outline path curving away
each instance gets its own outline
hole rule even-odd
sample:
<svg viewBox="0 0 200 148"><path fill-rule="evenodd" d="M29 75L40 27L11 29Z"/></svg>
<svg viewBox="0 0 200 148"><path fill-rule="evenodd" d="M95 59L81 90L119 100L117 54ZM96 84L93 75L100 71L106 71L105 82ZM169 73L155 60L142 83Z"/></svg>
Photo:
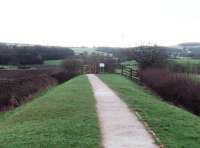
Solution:
<svg viewBox="0 0 200 148"><path fill-rule="evenodd" d="M92 86L93 90L97 103L97 111L100 124L101 131L102 137L102 144L104 148L160 148L154 143L154 139L152 137L145 128L145 126L139 121L137 117L134 113L130 111L126 104L105 84L96 76L93 74L87 74L88 78Z"/></svg>

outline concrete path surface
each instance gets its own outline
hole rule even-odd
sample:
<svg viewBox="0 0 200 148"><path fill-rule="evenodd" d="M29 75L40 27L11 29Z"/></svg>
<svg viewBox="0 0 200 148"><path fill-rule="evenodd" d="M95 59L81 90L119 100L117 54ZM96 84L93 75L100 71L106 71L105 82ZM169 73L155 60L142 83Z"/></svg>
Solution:
<svg viewBox="0 0 200 148"><path fill-rule="evenodd" d="M139 121L137 117L134 113L130 111L126 104L105 84L97 77L93 74L89 74L87 75L92 86L94 94L96 98L97 104L97 111L100 124L101 131L102 137L102 144L104 148L156 148L160 147L158 146L154 143L154 139L152 137L145 128L145 126Z"/></svg>

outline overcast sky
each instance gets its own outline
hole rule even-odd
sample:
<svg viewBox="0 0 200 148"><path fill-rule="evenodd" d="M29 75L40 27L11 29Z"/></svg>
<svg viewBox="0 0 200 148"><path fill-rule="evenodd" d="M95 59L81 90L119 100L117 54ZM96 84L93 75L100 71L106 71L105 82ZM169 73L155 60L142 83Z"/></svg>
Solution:
<svg viewBox="0 0 200 148"><path fill-rule="evenodd" d="M174 45L183 42L196 42L200 41L200 0L0 0L0 42L28 43L33 44L55 45L68 46L134 46L140 44L145 44L150 43L164 45Z"/></svg>

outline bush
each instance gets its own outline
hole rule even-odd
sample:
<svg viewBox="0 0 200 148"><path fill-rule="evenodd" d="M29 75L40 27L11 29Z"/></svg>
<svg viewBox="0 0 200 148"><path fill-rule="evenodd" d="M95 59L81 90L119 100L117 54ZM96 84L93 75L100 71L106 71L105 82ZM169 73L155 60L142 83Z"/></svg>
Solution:
<svg viewBox="0 0 200 148"><path fill-rule="evenodd" d="M45 74L41 74L39 75L35 75L25 76L25 77L13 80L11 79L4 80L0 80L0 110L5 110L3 109L11 106L15 107L21 104L25 101L32 99L32 96L40 91L45 89L52 85L54 85L56 84L56 80L49 76Z"/></svg>
<svg viewBox="0 0 200 148"><path fill-rule="evenodd" d="M162 67L166 65L168 60L169 55L168 55L167 51L163 48L155 46L142 46L135 49L134 54L134 59L138 62L141 69L143 69L151 67Z"/></svg>
<svg viewBox="0 0 200 148"><path fill-rule="evenodd" d="M12 106L14 107L18 106L24 102L29 100L33 98L34 95L41 91L46 89L50 86L56 85L57 83L61 83L65 81L70 79L70 78L64 69L58 68L43 68L45 69L39 68L41 69L27 70L22 70L24 69L18 70L1 70L0 73L0 111L3 110L7 109Z"/></svg>
<svg viewBox="0 0 200 148"><path fill-rule="evenodd" d="M82 61L78 59L72 58L68 58L70 59L65 59L63 63L62 62L62 67L66 69L67 73L68 76L72 78L73 77L79 75L81 72L80 68L81 70L81 65Z"/></svg>
<svg viewBox="0 0 200 148"><path fill-rule="evenodd" d="M179 73L174 73L166 70L160 69L148 69L141 71L139 75L142 82L152 89L165 100L174 103L175 105L182 106L188 110L198 115L200 115L200 92L199 94L200 87L200 83L196 80L195 82L194 77L191 76L191 75Z"/></svg>

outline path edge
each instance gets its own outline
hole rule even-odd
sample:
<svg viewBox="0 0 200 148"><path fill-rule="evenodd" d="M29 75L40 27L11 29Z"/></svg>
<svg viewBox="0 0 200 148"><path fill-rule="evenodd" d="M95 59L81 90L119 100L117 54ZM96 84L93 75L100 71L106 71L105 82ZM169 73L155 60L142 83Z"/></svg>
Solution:
<svg viewBox="0 0 200 148"><path fill-rule="evenodd" d="M99 143L100 141L99 145L100 147L98 148L104 148L103 144L103 140L101 128L102 127L100 123L101 123L100 120L97 108L97 101L95 97L95 94L93 90L91 82L90 82L88 74L86 74L87 79L89 83L93 96L95 100L95 108L97 115L97 126L99 129L100 137L99 135L100 138Z"/></svg>
<svg viewBox="0 0 200 148"><path fill-rule="evenodd" d="M117 92L113 89L105 82L97 75L96 75L99 79L103 81L107 86L108 87L124 102L130 111L131 113L135 114L139 121L141 121L141 122L144 126L147 131L152 137L154 139L154 143L160 147L161 148L165 148L165 147L162 143L158 136L156 134L149 126L147 123L138 112L138 110L137 112L134 108L130 108L129 104L125 101L123 100L125 99L121 99L124 97L120 97L119 93Z"/></svg>

